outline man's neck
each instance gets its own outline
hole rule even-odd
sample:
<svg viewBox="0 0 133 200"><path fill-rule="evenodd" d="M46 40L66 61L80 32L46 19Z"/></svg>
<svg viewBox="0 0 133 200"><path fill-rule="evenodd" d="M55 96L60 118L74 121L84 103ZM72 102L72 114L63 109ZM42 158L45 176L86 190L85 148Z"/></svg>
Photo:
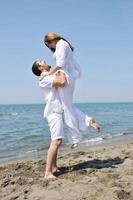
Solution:
<svg viewBox="0 0 133 200"><path fill-rule="evenodd" d="M43 69L41 73L45 72L49 72L49 70Z"/></svg>

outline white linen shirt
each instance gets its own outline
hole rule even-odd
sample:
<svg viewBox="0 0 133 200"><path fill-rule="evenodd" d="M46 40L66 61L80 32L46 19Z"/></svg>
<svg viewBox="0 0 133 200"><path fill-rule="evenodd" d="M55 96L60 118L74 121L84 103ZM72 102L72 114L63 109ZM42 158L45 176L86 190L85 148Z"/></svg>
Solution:
<svg viewBox="0 0 133 200"><path fill-rule="evenodd" d="M44 111L44 117L46 117L51 114L54 113L62 113L63 111L59 96L58 91L55 86L54 88L53 85L53 80L55 79L56 75L54 74L55 75L46 76L41 80L39 82L39 86L43 89L44 93L44 98L46 105Z"/></svg>
<svg viewBox="0 0 133 200"><path fill-rule="evenodd" d="M56 49L53 55L56 60L56 65L62 68L66 73L74 78L79 78L81 76L81 72L80 68L78 64L75 60L73 56L73 53L68 43L62 39L61 39L57 42L56 47Z"/></svg>

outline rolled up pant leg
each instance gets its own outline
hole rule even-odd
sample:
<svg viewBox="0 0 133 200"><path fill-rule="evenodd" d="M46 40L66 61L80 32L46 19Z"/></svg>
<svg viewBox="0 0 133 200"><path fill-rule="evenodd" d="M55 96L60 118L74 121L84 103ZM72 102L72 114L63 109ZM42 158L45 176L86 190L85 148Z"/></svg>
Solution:
<svg viewBox="0 0 133 200"><path fill-rule="evenodd" d="M47 115L47 119L49 126L51 134L51 140L59 139L63 139L64 137L64 131L63 122L63 118L62 113L54 113L50 114L48 117Z"/></svg>

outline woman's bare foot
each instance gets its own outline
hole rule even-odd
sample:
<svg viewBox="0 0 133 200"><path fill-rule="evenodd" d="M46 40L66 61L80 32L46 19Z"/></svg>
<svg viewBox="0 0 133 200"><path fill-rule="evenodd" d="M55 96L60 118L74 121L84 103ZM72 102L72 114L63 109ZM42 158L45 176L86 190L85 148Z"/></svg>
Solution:
<svg viewBox="0 0 133 200"><path fill-rule="evenodd" d="M89 120L89 126L93 128L98 132L100 132L100 126L95 120L92 116Z"/></svg>
<svg viewBox="0 0 133 200"><path fill-rule="evenodd" d="M72 144L71 149L77 148L79 145L79 143L74 143L76 144Z"/></svg>
<svg viewBox="0 0 133 200"><path fill-rule="evenodd" d="M46 172L44 178L48 180L54 180L58 178L55 176L50 172Z"/></svg>

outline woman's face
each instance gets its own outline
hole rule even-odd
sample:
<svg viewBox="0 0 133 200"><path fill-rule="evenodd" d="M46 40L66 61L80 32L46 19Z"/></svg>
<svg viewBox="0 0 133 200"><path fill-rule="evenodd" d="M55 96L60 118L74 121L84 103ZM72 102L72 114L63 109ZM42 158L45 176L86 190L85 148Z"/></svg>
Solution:
<svg viewBox="0 0 133 200"><path fill-rule="evenodd" d="M47 42L47 46L50 48L51 48L55 49L56 47L57 40L56 42L56 40L52 40L52 41Z"/></svg>

